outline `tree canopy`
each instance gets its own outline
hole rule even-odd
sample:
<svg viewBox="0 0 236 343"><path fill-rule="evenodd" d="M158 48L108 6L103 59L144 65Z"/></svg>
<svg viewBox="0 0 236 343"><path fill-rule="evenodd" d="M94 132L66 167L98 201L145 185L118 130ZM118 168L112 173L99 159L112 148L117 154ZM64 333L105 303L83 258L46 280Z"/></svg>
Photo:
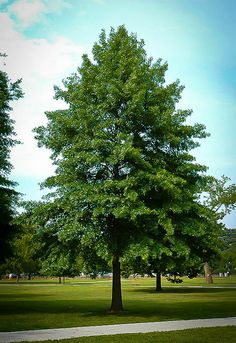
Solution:
<svg viewBox="0 0 236 343"><path fill-rule="evenodd" d="M198 202L199 190L204 180L205 167L196 162L190 151L199 145L199 140L207 136L204 126L198 123L191 125L186 121L191 114L191 110L181 110L177 108L183 88L178 80L166 85L165 76L168 65L160 59L154 62L152 58L147 57L142 40L138 40L135 34L129 34L123 25L116 30L112 29L107 37L104 30L100 33L99 41L93 45L93 60L83 54L83 62L76 72L64 80L64 88L55 87L55 98L64 100L69 105L67 109L46 112L48 124L35 129L38 144L52 150L51 158L56 167L55 174L45 180L44 186L52 189L47 198L33 213L39 232L47 237L48 242L53 237L74 249L81 249L85 254L94 248L97 255L108 261L112 259L113 273L113 286L111 311L122 311L122 305L120 281L120 259L132 245L146 239L155 240L156 256L161 257L164 253L171 254L170 247L174 247L178 255L186 255L190 253L189 243L192 237L207 239L206 231L209 227L205 207ZM213 234L209 229L208 238Z"/></svg>

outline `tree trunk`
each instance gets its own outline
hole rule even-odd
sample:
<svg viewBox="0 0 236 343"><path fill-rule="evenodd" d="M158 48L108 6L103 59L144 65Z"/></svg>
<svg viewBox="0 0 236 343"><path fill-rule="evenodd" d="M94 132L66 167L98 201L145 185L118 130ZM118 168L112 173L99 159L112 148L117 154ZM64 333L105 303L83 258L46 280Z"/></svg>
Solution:
<svg viewBox="0 0 236 343"><path fill-rule="evenodd" d="M162 290L161 283L161 275L157 270L156 275L156 291L161 291Z"/></svg>
<svg viewBox="0 0 236 343"><path fill-rule="evenodd" d="M16 283L19 283L20 278L20 274L17 274L16 281Z"/></svg>
<svg viewBox="0 0 236 343"><path fill-rule="evenodd" d="M114 313L117 313L123 311L122 299L121 288L120 268L120 266L119 255L115 253L113 255L112 265L113 269L112 286L112 301L110 311Z"/></svg>
<svg viewBox="0 0 236 343"><path fill-rule="evenodd" d="M212 284L213 282L213 280L210 267L208 263L209 262L205 262L204 267L205 277L206 281L208 284Z"/></svg>
<svg viewBox="0 0 236 343"><path fill-rule="evenodd" d="M58 280L59 282L60 285L62 280L60 276Z"/></svg>

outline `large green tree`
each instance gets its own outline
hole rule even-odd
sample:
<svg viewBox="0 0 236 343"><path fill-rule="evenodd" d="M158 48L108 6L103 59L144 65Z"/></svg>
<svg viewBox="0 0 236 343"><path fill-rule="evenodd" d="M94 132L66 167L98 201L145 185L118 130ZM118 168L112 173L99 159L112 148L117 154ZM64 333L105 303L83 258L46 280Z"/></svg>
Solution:
<svg viewBox="0 0 236 343"><path fill-rule="evenodd" d="M17 142L14 138L15 133L14 130L14 122L10 117L10 111L13 109L9 106L11 102L22 97L22 92L20 88L20 84L21 80L12 83L9 78L6 72L0 69L0 237L1 235L0 244L0 262L3 262L10 252L10 240L14 230L14 225L11 223L14 215L16 199L17 199L17 193L14 189L15 183L8 178L12 168L10 161L10 153L11 149ZM0 53L0 58L4 58L6 55Z"/></svg>
<svg viewBox="0 0 236 343"><path fill-rule="evenodd" d="M167 85L164 78L168 63L163 63L160 59L155 62L146 55L143 40L139 41L134 33L129 35L124 26L120 26L117 30L111 29L108 38L103 30L98 41L93 47L93 60L84 54L82 64L75 73L65 80L63 89L56 87L56 99L63 99L68 105L68 109L46 112L48 124L35 130L39 145L50 149L52 153L51 157L56 168L55 175L47 179L43 185L52 189L46 201L36 211L38 230L52 237L57 236L59 241L72 242L72 246L81 247L85 252L96 248L96 254L107 260L112 259L113 277L111 311L118 312L123 309L122 302L120 276L120 259L131 244L139 242L146 237L158 239L161 247L174 241L181 248L181 240L177 240L179 235L201 235L205 230L203 213L197 232L193 220L201 211L196 195L203 178L205 167L198 164L189 152L200 144L198 140L207 136L204 126L200 124L190 125L186 121L191 114L191 110L181 110L176 107L183 89L178 80ZM182 247L187 249L187 244Z"/></svg>

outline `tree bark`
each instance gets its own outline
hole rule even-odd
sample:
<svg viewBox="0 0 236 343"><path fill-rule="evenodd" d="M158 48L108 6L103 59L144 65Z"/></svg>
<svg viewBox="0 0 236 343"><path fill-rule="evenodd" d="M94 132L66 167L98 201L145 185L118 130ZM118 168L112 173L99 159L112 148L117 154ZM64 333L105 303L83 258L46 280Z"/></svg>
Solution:
<svg viewBox="0 0 236 343"><path fill-rule="evenodd" d="M113 269L112 286L112 301L110 311L114 313L117 313L123 311L122 299L121 286L120 270L120 266L119 255L115 253L113 255L112 265Z"/></svg>
<svg viewBox="0 0 236 343"><path fill-rule="evenodd" d="M205 277L206 281L208 284L212 284L213 282L213 280L210 267L208 263L209 262L205 262L204 267Z"/></svg>
<svg viewBox="0 0 236 343"><path fill-rule="evenodd" d="M162 290L161 283L161 275L157 270L156 275L156 291L161 291Z"/></svg>

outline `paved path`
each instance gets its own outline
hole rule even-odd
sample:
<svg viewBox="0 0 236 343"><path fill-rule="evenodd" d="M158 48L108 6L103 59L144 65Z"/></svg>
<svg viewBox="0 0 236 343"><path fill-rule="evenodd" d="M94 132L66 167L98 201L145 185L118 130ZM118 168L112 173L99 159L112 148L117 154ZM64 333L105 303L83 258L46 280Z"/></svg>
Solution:
<svg viewBox="0 0 236 343"><path fill-rule="evenodd" d="M165 331L171 331L187 329L208 327L225 326L236 326L236 317L229 317L227 318L201 319L193 320L164 321L160 322L135 323L127 324L107 325L67 328L51 329L26 331L10 332L0 332L0 342L5 343L27 341L40 341L49 340L66 339L79 337L94 336L117 334L136 333L158 332Z"/></svg>

